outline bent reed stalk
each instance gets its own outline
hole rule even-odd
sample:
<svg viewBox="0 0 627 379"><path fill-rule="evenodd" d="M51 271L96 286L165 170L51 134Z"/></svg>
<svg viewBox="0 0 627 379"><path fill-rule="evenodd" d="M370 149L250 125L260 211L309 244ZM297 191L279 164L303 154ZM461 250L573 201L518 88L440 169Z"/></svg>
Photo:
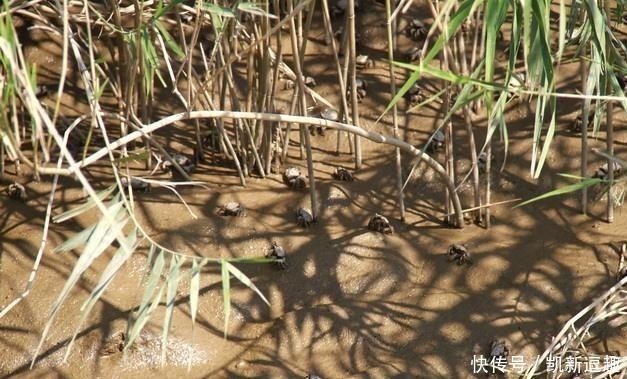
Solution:
<svg viewBox="0 0 627 379"><path fill-rule="evenodd" d="M463 214L460 200L456 191L455 186L440 163L435 160L425 152L399 139L363 129L352 125L313 117L297 116L280 114L232 111L200 111L184 112L172 115L158 121L143 126L139 129L126 135L95 152L84 160L79 161L67 168L54 171L71 175L76 168L82 168L94 163L111 151L121 147L141 137L179 121L191 119L214 118L251 119L275 122L284 127L287 123L307 124L334 129L351 133L355 136L363 137L375 142L394 146L425 161L428 166L438 173L451 193L454 211L456 218L456 226L460 228L464 226ZM40 173L44 173L44 169Z"/></svg>

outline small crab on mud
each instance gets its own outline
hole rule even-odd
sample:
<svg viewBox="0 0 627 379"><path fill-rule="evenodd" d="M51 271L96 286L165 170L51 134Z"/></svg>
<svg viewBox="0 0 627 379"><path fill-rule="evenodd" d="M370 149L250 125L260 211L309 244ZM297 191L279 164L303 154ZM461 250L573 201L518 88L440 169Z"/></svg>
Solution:
<svg viewBox="0 0 627 379"><path fill-rule="evenodd" d="M440 129L438 129L433 135L433 137L429 146L429 150L433 153L436 153L443 150L444 149L445 141L445 137L444 132Z"/></svg>
<svg viewBox="0 0 627 379"><path fill-rule="evenodd" d="M385 234L394 234L394 229L387 218L377 213L370 218L368 225L368 230L379 232Z"/></svg>
<svg viewBox="0 0 627 379"><path fill-rule="evenodd" d="M413 19L406 28L405 32L407 36L415 40L421 40L425 38L428 32L428 28L425 23L418 19Z"/></svg>
<svg viewBox="0 0 627 379"><path fill-rule="evenodd" d="M290 167L286 169L283 175L283 179L286 185L293 189L302 189L306 187L306 181L304 175L303 177L299 168L295 167Z"/></svg>
<svg viewBox="0 0 627 379"><path fill-rule="evenodd" d="M502 340L499 340L495 339L490 342L489 350L490 352L489 354L491 358L496 358L498 357L505 358L509 356L510 350L508 345L506 341Z"/></svg>
<svg viewBox="0 0 627 379"><path fill-rule="evenodd" d="M192 173L195 168L195 165L190 158L185 155L179 153L171 154L173 160L185 171L188 175ZM163 161L163 168L166 170L170 170L173 174L176 169L173 163L169 161Z"/></svg>
<svg viewBox="0 0 627 379"><path fill-rule="evenodd" d="M410 104L411 105L415 105L423 101L422 91L422 87L420 86L416 83L414 83L405 94L405 97Z"/></svg>
<svg viewBox="0 0 627 379"><path fill-rule="evenodd" d="M266 258L270 258L274 259L274 263L280 268L283 269L287 269L286 255L284 249L279 245L275 242L272 242L272 245L265 256Z"/></svg>
<svg viewBox="0 0 627 379"><path fill-rule="evenodd" d="M14 182L7 187L7 193L9 197L10 198L15 200L26 201L27 199L26 191L25 187L21 184L16 182Z"/></svg>
<svg viewBox="0 0 627 379"><path fill-rule="evenodd" d="M366 69L373 68L374 66L374 60L370 59L368 55L364 55L362 54L356 56L355 61L356 67L359 69Z"/></svg>
<svg viewBox="0 0 627 379"><path fill-rule="evenodd" d="M246 213L246 208L241 204L237 202L231 201L229 201L221 207L218 213L222 216L229 216L240 217L245 215Z"/></svg>
<svg viewBox="0 0 627 379"><path fill-rule="evenodd" d="M473 262L469 252L465 246L460 244L453 244L448 247L447 253L449 261L456 261L458 265L469 264L470 266Z"/></svg>
<svg viewBox="0 0 627 379"><path fill-rule="evenodd" d="M354 181L354 178L351 172L344 168L340 166L341 167L337 167L333 174L333 176L336 180L343 181Z"/></svg>
<svg viewBox="0 0 627 379"><path fill-rule="evenodd" d="M310 226L310 225L314 223L314 218L312 213L310 209L301 207L298 207L295 212L297 224L301 226L306 228Z"/></svg>
<svg viewBox="0 0 627 379"><path fill-rule="evenodd" d="M133 191L141 192L145 193L150 192L151 188L150 184L135 177L131 177L130 180L130 186ZM125 188L129 186L129 179L124 176L120 178L121 185Z"/></svg>
<svg viewBox="0 0 627 379"><path fill-rule="evenodd" d="M340 121L339 112L332 108L326 107L321 109L320 110L318 115L320 119L321 118L329 121L338 122ZM324 135L327 127L318 125L310 127L310 133L314 136L316 131L320 135Z"/></svg>
<svg viewBox="0 0 627 379"><path fill-rule="evenodd" d="M364 79L357 77L355 82L355 86L357 101L360 102L367 96L367 89L368 85L366 81ZM347 89L347 99L350 99L351 93L352 91L350 85Z"/></svg>
<svg viewBox="0 0 627 379"><path fill-rule="evenodd" d="M609 176L609 166L607 162L606 162L598 168L592 177L604 180L608 180ZM614 170L613 174L614 180L622 175L622 166L618 163L614 161L612 161L611 166L612 166Z"/></svg>

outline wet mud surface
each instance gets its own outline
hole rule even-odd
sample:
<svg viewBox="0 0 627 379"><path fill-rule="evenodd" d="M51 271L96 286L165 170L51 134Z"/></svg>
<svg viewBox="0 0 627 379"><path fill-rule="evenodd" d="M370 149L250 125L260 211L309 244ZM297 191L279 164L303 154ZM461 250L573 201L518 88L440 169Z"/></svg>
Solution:
<svg viewBox="0 0 627 379"><path fill-rule="evenodd" d="M337 166L354 167L344 137L341 154L335 154L336 133L328 131L325 135L312 137L316 180L321 209L318 222L307 229L297 226L293 209L309 205L309 192L286 188L279 171L264 178L250 177L246 188L241 187L235 169L229 161L201 163L192 176L206 186L180 190L196 219L168 189L160 188L136 195L136 212L149 235L165 246L192 256L215 257L262 257L275 241L285 248L288 265L284 271L270 264L237 264L270 300L270 307L236 279L232 279L232 311L227 340L223 338L223 304L219 265L209 265L202 273L198 318L192 335L188 276L179 284L165 366L161 365L161 331L164 309L159 307L132 349L122 354L128 316L141 300L147 255L145 247L134 253L80 329L75 345L66 362L62 359L80 319L80 308L114 252L113 247L88 269L59 313L33 370L29 364L53 303L81 252L54 254L52 249L99 218L93 211L71 221L52 225L41 265L30 295L0 321L0 377L199 378L297 378L313 372L324 378L472 378L472 355L488 354L490 342L496 338L508 341L512 355L522 355L530 363L568 319L615 283L618 256L608 243L627 239L627 213L618 207L613 225L604 222L604 202L594 203L589 215L581 215L576 194L513 209L511 204L494 207L490 230L471 224L460 230L444 226L444 185L422 163L405 188L406 221L399 221L393 148L363 140L364 164L351 183L332 179ZM519 198L527 199L567 183L558 173L578 173L581 138L567 129L577 115L578 103L561 103L557 136L540 180L531 180L529 172L533 117L532 106L521 100L508 111L510 145L506 168L493 174L494 202ZM19 178L10 164L1 189L16 180L25 185L29 195L25 203L0 196L0 304L4 306L22 293L38 250L50 183L48 178L36 183L27 172ZM385 40L385 27L371 17L363 17L364 50L372 54L376 64L361 73L369 82L369 95L362 104L362 126L391 136L391 115L375 123L388 101L388 75L381 51ZM417 113L405 114L406 104L401 104L401 136L413 144L422 144L434 129L441 114L441 104L432 104ZM326 46L312 42L305 70L320 83L315 90L337 103L338 99ZM595 330L594 351L601 355L627 355L625 320L617 326ZM63 177L52 214L58 214L82 202L85 197L77 182ZM155 137L168 146L191 155L194 129L191 125L176 133L164 130ZM459 178L470 168L464 125L458 119L456 152ZM474 264L461 266L448 260L447 249L453 243L466 245ZM396 233L387 235L367 230L368 219L377 212L388 217ZM105 162L85 170L97 190L112 183ZM246 206L244 217L222 217L218 208L231 200ZM616 152L619 157L627 153L627 132L622 121L615 126ZM559 72L565 87L578 88L576 65L563 65ZM297 143L293 143L283 168L293 164L306 173L306 162L300 158ZM472 187L466 183L460 187L464 208L472 207ZM495 142L497 170L503 160L503 145ZM477 120L478 141L485 139L485 120ZM34 58L48 59L46 49L33 47ZM605 146L602 132L592 147ZM404 170L409 171L410 158L403 156ZM284 91L285 108L292 92ZM594 156L591 168L603 163Z"/></svg>

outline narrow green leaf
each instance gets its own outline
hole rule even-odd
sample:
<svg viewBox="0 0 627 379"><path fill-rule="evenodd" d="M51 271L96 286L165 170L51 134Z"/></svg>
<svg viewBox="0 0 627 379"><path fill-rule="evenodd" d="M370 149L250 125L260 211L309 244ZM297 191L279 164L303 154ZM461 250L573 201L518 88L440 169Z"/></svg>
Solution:
<svg viewBox="0 0 627 379"><path fill-rule="evenodd" d="M88 240L83 252L78 259L63 288L60 292L52 307L31 364L33 365L54 320L61 306L82 274L101 253L111 244L128 220L127 214L124 209L122 201L114 204L106 210L107 216L104 215L91 234ZM111 218L113 223L109 222Z"/></svg>
<svg viewBox="0 0 627 379"><path fill-rule="evenodd" d="M231 306L230 295L230 278L227 260L221 259L221 271L223 292L224 308L224 338L227 339L229 321L230 315Z"/></svg>
<svg viewBox="0 0 627 379"><path fill-rule="evenodd" d="M565 194L573 192L578 191L584 188L593 186L603 181L597 178L591 178L583 181L579 183L577 183L560 188L554 190L541 195L514 206L514 208L520 207L528 204L534 202L547 198Z"/></svg>
<svg viewBox="0 0 627 379"><path fill-rule="evenodd" d="M263 17L267 17L271 19L278 19L278 17L272 14L270 14L266 12L261 8L257 7L255 3L249 2L242 2L237 5L237 9L240 11Z"/></svg>
<svg viewBox="0 0 627 379"><path fill-rule="evenodd" d="M53 222L58 223L62 222L77 216L94 207L96 203L94 198L90 197L85 204L79 206L75 208L69 210L59 215L53 217ZM103 201L107 197L115 190L116 186L112 185L104 190L97 193L98 200Z"/></svg>
<svg viewBox="0 0 627 379"><path fill-rule="evenodd" d="M184 261L184 257L177 255L172 255L170 266L170 270L167 277L166 308L163 326L162 341L162 345L161 364L164 365L166 360L166 355L168 339L175 302L178 285L180 278L180 268Z"/></svg>
<svg viewBox="0 0 627 379"><path fill-rule="evenodd" d="M81 318L76 328L73 336L66 349L63 362L66 362L76 337L81 327L84 323L91 310L95 304L100 298L119 270L126 261L132 254L136 248L137 236L138 229L134 228L126 239L122 240L126 250L120 247L115 254L101 275L98 283L91 293L89 297L84 303L80 310L81 312Z"/></svg>
<svg viewBox="0 0 627 379"><path fill-rule="evenodd" d="M539 176L545 162L555 131L555 116L556 118L555 111L555 99L553 96L549 101L553 103L551 108L553 109L552 115L548 130L546 135L541 153L536 171L533 178L537 179Z"/></svg>
<svg viewBox="0 0 627 379"><path fill-rule="evenodd" d="M475 3L481 3L481 1L471 0L465 0L459 7L456 13L444 24L446 28L445 32L440 35L432 47L425 56L424 60L421 64L427 65L439 54L443 47L448 41L457 31L462 24L467 18L476 5Z"/></svg>
<svg viewBox="0 0 627 379"><path fill-rule="evenodd" d="M158 303L163 290L163 285L160 289L159 293L151 303L153 296L161 277L165 263L165 252L159 249L159 253L152 265L149 277L144 288L144 294L131 329L128 333L128 338L125 344L125 350L131 345L138 336L150 315L150 310L155 302Z"/></svg>
<svg viewBox="0 0 627 379"><path fill-rule="evenodd" d="M96 222L98 223L93 224L82 231L76 234L72 237L53 250L54 254L55 253L70 251L80 246L85 244L90 238L96 229L100 222Z"/></svg>
<svg viewBox="0 0 627 379"><path fill-rule="evenodd" d="M165 288L165 286L161 286L158 291L156 295L152 298L150 302L141 314L138 314L138 316L133 324L131 331L129 333L129 338L125 343L124 350L126 350L131 346L145 326L153 312L159 304Z"/></svg>
<svg viewBox="0 0 627 379"><path fill-rule="evenodd" d="M162 5L158 7L156 12L155 13L152 18L153 21L158 22L158 19L166 13L170 11L172 9L177 5L181 3L185 0L170 0L170 1L167 6L163 7Z"/></svg>
<svg viewBox="0 0 627 379"><path fill-rule="evenodd" d="M150 152L146 150L142 150L141 152L128 154L127 156L123 157L121 157L115 160L116 163L120 164L132 162L141 162L145 161L149 158L150 154Z"/></svg>
<svg viewBox="0 0 627 379"><path fill-rule="evenodd" d="M203 3L202 5L206 11L213 15L215 15L221 17L225 17L232 18L236 17L236 16L232 9L224 7L219 6L215 4L209 3Z"/></svg>
<svg viewBox="0 0 627 379"><path fill-rule="evenodd" d="M270 303L262 293L246 275L237 268L231 264L227 262L226 264L230 273L234 276L241 282L257 293L266 304L270 307Z"/></svg>
<svg viewBox="0 0 627 379"><path fill-rule="evenodd" d="M197 259L193 259L192 267L190 273L190 311L192 322L192 345L194 345L195 337L195 324L196 316L198 308L199 297L200 281L200 273L202 269L207 263L209 261L207 258L199 259L195 258ZM192 361L191 356L188 362L188 370L192 369L191 368Z"/></svg>
<svg viewBox="0 0 627 379"><path fill-rule="evenodd" d="M185 54L183 51L160 21L155 21L154 25L156 26L159 32L162 36L166 44L174 53L179 60L185 58Z"/></svg>

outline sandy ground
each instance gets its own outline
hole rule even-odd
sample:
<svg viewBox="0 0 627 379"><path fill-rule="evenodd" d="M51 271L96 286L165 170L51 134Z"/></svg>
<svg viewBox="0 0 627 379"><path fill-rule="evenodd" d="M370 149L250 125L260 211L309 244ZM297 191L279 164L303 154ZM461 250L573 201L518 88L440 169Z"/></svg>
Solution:
<svg viewBox="0 0 627 379"><path fill-rule="evenodd" d="M594 204L589 215L581 215L577 196L562 197L515 209L509 204L494 208L491 230L468 224L463 230L443 226L443 187L432 172L420 166L405 190L407 220L399 221L392 148L364 140L364 164L351 183L333 181L331 174L337 166L353 167L345 144L340 155L335 154L335 133L313 137L315 170L321 207L320 222L306 229L296 226L293 208L309 205L309 193L287 189L276 172L265 179L251 177L246 188L241 187L230 161L211 161L199 166L192 178L206 183L206 188L187 188L180 192L197 218L193 217L169 190L158 188L137 197L136 211L150 236L165 246L193 256L218 257L254 257L263 255L274 240L287 250L288 268L282 271L271 265L238 265L271 301L269 308L255 294L232 278L233 304L228 340L223 338L223 313L219 266L210 264L203 273L198 318L192 337L188 277L180 283L165 367L160 365L163 306L158 309L137 343L125 356L116 349L130 313L142 298L142 280L146 265L146 248L140 249L124 267L83 325L78 325L81 307L113 253L113 249L99 258L78 283L58 315L33 371L28 367L56 294L61 290L80 252L56 254L51 250L99 217L94 211L68 222L52 225L44 256L30 296L0 321L0 376L5 377L37 377L166 378L189 377L296 378L313 372L325 378L472 378L472 355L486 354L491 339L506 339L513 355L522 355L530 363L571 316L614 283L618 257L608 243L626 239L627 216L619 207L614 224L604 223L604 202ZM494 201L531 197L566 183L557 173L578 173L580 142L578 135L565 131L576 115L577 103L560 102L558 133L541 179L532 181L529 174L532 127L529 105L523 101L507 112L510 128L510 152L504 171L494 173ZM28 174L18 177L10 164L1 187L16 179L29 189L26 204L0 197L0 306L8 303L22 292L38 249L50 184L48 178L37 184ZM375 126L375 120L388 102L388 75L383 62L377 58L375 67L361 73L370 82L369 97L362 104L362 126L391 135L390 116ZM329 61L326 48L312 41L305 70L322 84L315 90L337 102ZM423 143L435 126L441 105L435 104L417 114L401 115L402 135L413 144ZM596 330L590 349L599 355L625 355L627 351L625 320L616 327ZM365 51L380 59L385 26L366 14L362 19ZM84 196L77 182L63 178L54 207L54 215L81 203ZM174 135L165 131L158 136L170 147L191 154L193 127L188 127ZM455 125L457 168L463 174L470 168L463 124ZM475 264L459 266L446 260L447 247L453 243L466 243ZM389 217L396 231L392 236L367 231L369 219L376 211ZM218 207L231 199L247 207L246 217L227 218L217 215ZM86 170L96 190L110 184L105 163ZM619 157L627 153L627 133L621 121L616 129L616 151ZM577 87L574 65L561 68L562 89ZM39 59L59 59L41 44L29 51ZM77 326L80 333L67 362L62 362L68 342ZM293 144L287 164L307 167ZM461 186L465 208L473 205L470 185ZM503 143L495 142L497 167L503 160ZM600 148L605 144L603 132L591 144ZM483 129L478 127L478 140L483 141ZM374 15L380 5L370 4ZM601 164L596 157L591 167Z"/></svg>

